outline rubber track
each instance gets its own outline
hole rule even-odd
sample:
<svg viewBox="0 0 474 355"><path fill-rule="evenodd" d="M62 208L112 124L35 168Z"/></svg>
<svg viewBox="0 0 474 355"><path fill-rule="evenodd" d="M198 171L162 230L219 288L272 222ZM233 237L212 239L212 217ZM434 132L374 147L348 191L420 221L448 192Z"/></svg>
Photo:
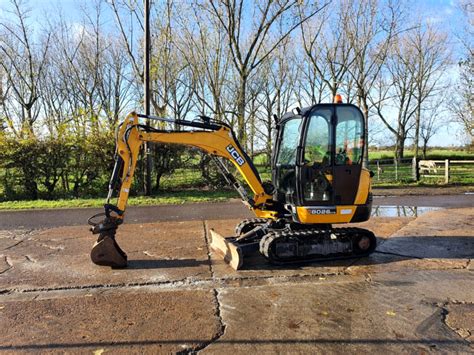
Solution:
<svg viewBox="0 0 474 355"><path fill-rule="evenodd" d="M274 231L267 234L260 240L260 251L272 264L283 264L306 263L318 261L336 260L367 256L375 250L376 246L376 239L373 233L369 230L358 228L336 228L334 229L317 229L295 230L279 232L281 231ZM313 239L317 243L321 238L329 235L334 234L341 239L350 238L353 242L353 238L359 236L364 235L370 238L371 242L371 247L365 252L353 252L350 254L340 254L324 256L311 256L304 258L296 258L280 259L273 254L272 249L272 244L278 241L293 241L297 243L302 243L307 244L308 239Z"/></svg>
<svg viewBox="0 0 474 355"><path fill-rule="evenodd" d="M235 231L236 235L238 236L242 234L243 234L242 231L245 227L249 225L253 225L252 229L257 225L263 224L267 222L268 220L265 218L251 218L249 219L245 219L243 220L236 226Z"/></svg>

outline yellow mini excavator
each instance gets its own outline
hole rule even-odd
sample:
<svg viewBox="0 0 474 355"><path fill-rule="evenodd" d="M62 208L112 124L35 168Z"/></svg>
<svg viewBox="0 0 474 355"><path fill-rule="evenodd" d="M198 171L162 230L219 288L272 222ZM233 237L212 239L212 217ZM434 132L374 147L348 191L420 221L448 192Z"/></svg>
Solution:
<svg viewBox="0 0 474 355"><path fill-rule="evenodd" d="M272 182L262 182L252 161L242 148L230 126L201 115L199 121L173 120L138 114L132 111L118 127L116 141L116 160L110 183L105 212L89 218L93 234L100 234L91 252L91 259L96 264L116 268L127 267L127 257L115 240L116 230L123 221L128 197L141 145L145 142L180 144L199 148L211 156L228 182L235 187L244 202L255 214L257 218L244 220L236 226L235 236L224 238L211 229L211 248L220 255L236 270L242 267L245 255L259 251L272 263L280 264L308 262L368 255L376 248L376 239L372 232L356 227L334 228L334 224L365 221L369 219L372 205L371 182L372 173L361 165L365 147L364 136L366 129L361 111L353 104L344 104L339 101L331 104L319 104L303 109L298 108L276 120L276 137L272 157ZM171 123L180 130L157 129L140 123L140 119L156 120ZM253 197L228 170L222 159L232 162L253 193ZM117 205L109 203L116 191L118 195Z"/></svg>

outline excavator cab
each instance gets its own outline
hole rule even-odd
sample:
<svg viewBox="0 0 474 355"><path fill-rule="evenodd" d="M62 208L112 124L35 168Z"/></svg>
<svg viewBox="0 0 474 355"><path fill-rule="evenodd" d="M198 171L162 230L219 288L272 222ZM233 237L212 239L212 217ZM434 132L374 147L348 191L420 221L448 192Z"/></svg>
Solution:
<svg viewBox="0 0 474 355"><path fill-rule="evenodd" d="M362 168L362 161L364 145L364 119L360 110L352 104L319 104L311 107L284 115L278 125L273 160L272 178L275 189L274 199L283 204L292 212L293 221L303 223L340 223L368 219L367 213L370 213L369 198L370 172ZM350 220L342 216L350 216Z"/></svg>

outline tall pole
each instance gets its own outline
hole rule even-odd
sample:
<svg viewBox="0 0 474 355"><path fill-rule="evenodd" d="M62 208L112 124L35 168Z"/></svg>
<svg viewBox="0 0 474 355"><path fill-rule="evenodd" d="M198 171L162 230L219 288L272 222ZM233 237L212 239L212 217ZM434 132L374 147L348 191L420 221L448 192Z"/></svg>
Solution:
<svg viewBox="0 0 474 355"><path fill-rule="evenodd" d="M150 80L149 76L150 68L150 23L149 19L150 9L150 0L144 0L144 27L144 70L144 107L145 115L150 115ZM150 150L150 146L148 142L145 142L144 149L145 149L146 165L145 191L145 195L149 196L151 193L151 182L152 162L152 158ZM147 119L146 124L150 126L150 120Z"/></svg>

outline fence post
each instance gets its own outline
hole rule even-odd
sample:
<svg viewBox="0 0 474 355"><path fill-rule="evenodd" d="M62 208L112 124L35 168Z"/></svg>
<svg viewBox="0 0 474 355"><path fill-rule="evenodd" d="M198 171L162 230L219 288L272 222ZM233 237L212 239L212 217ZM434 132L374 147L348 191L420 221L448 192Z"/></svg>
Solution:
<svg viewBox="0 0 474 355"><path fill-rule="evenodd" d="M397 159L394 159L395 173L395 180L398 181L398 164Z"/></svg>
<svg viewBox="0 0 474 355"><path fill-rule="evenodd" d="M419 180L419 176L417 166L417 159L415 155L412 160L412 176L415 182Z"/></svg>
<svg viewBox="0 0 474 355"><path fill-rule="evenodd" d="M449 182L449 159L446 159L445 162L445 184L448 184Z"/></svg>
<svg viewBox="0 0 474 355"><path fill-rule="evenodd" d="M377 160L377 181L380 181L380 169L379 160Z"/></svg>

